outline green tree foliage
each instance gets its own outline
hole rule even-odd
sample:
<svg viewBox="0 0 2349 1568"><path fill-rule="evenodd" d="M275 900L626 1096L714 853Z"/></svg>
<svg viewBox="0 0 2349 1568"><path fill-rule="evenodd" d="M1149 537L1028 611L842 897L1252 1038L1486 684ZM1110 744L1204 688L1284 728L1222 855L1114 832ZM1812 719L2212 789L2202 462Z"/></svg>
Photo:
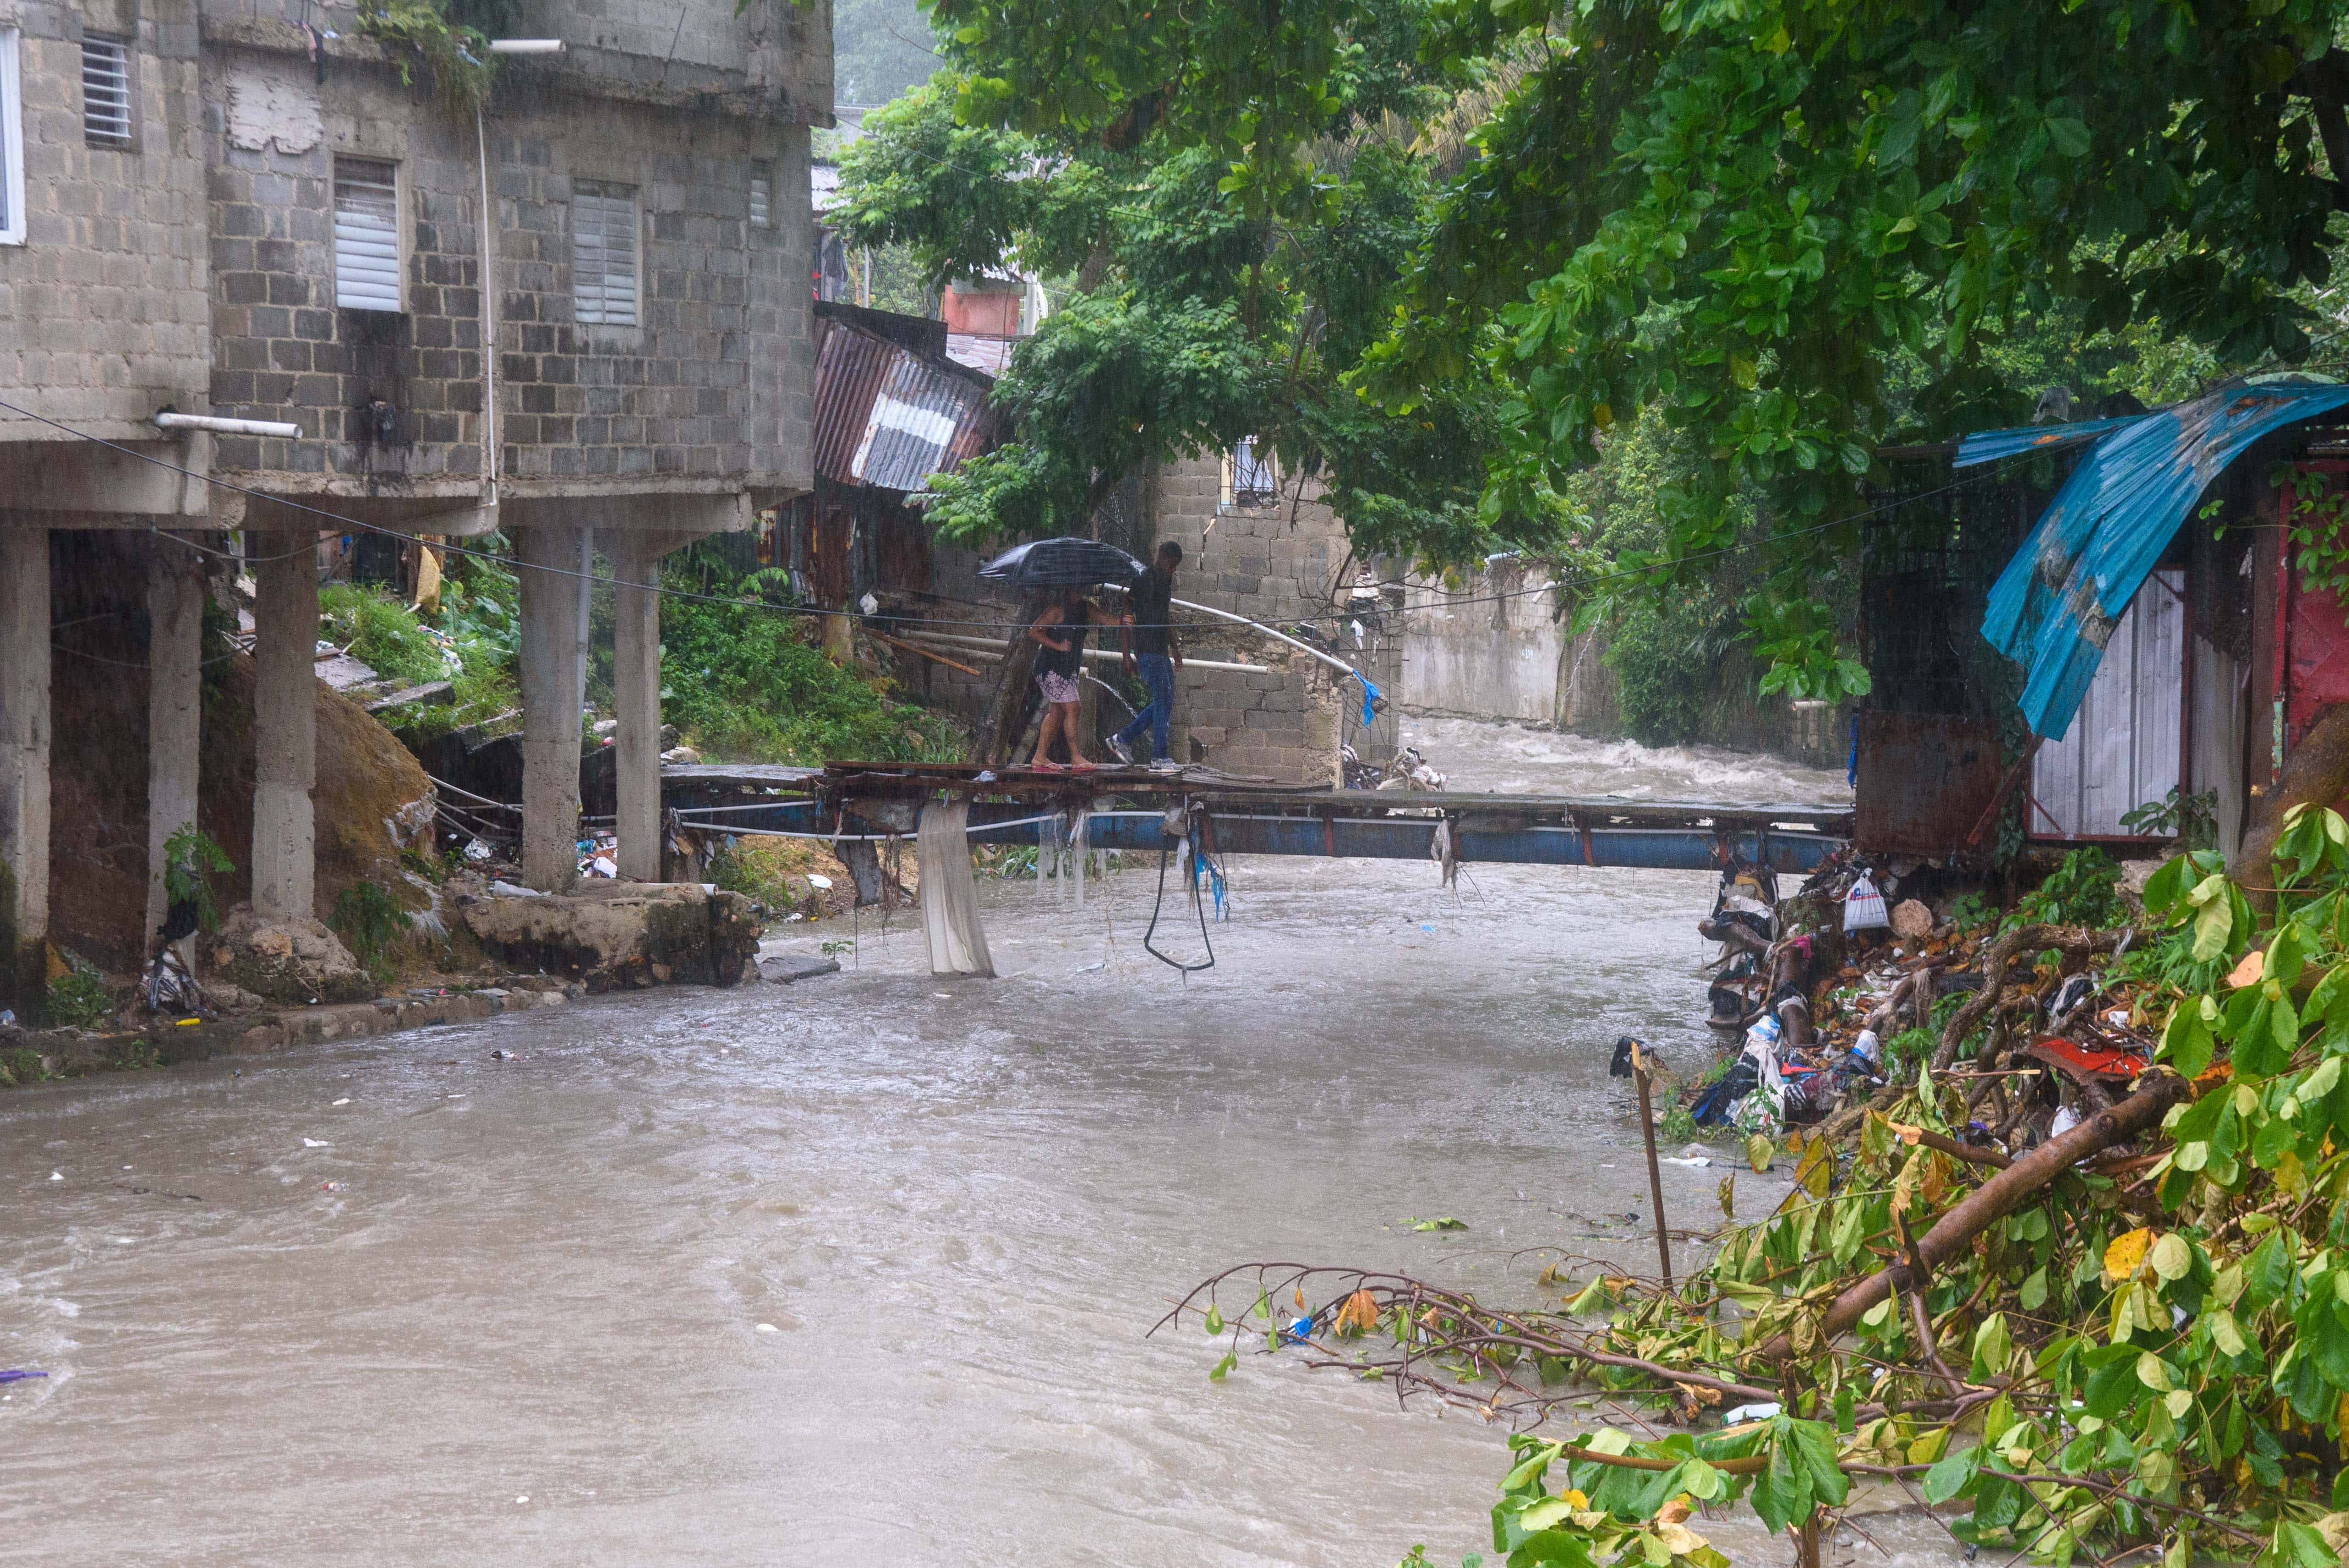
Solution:
<svg viewBox="0 0 2349 1568"><path fill-rule="evenodd" d="M1740 500L1764 503L1763 578L1744 606L1774 690L1828 697L1865 688L1834 614L1811 591L1857 555L1854 524L1873 449L1904 424L1935 426L2013 407L2017 382L2039 368L1999 348L2018 328L2139 362L2142 374L2089 379L2180 387L2205 367L2294 362L2308 350L2309 299L2330 276L2336 162L2349 166L2349 57L2332 53L2344 0L2270 0L2210 7L2156 0L1982 7L1931 0L1857 6L1815 0L1431 0L1423 9L1359 0L1304 0L1278 7L1119 0L1077 9L1016 0L931 0L960 73L950 83L960 124L1024 133L1051 155L1102 146L1202 151L1216 168L1218 191L1290 242L1326 231L1345 196L1325 151L1428 88L1485 95L1457 132L1465 155L1413 245L1405 285L1381 294L1387 339L1329 377L1355 377L1394 419L1475 408L1481 523L1503 531L1544 516L1565 476L1594 461L1607 431L1642 409L1702 442L1705 459L1665 503L1668 528L1644 592L1683 595L1744 530Z"/></svg>
<svg viewBox="0 0 2349 1568"><path fill-rule="evenodd" d="M884 683L833 665L812 643L813 617L786 613L772 598L771 573L739 573L703 547L692 547L664 561L663 585L685 592L667 598L662 605L663 713L691 742L716 758L813 764L834 758L959 761L964 742L949 720L890 697Z"/></svg>
<svg viewBox="0 0 2349 1568"><path fill-rule="evenodd" d="M1656 593L1678 593L1737 531L1731 497L1759 492L1777 521L1748 622L1791 692L1832 696L1865 679L1839 657L1834 626L1806 606L1812 583L1854 552L1859 482L1896 415L1978 410L2000 381L1997 346L2013 326L2194 342L2235 364L2304 354L2307 291L2328 277L2335 189L2320 160L2304 67L2327 57L2342 6L2319 1L2207 8L2127 0L2056 6L1843 5L1810 2L1547 5L1446 5L1441 46L1461 60L1537 36L1542 57L1486 125L1413 278L1412 315L1380 352L1373 383L1391 406L1410 407L1424 386L1481 358L1502 368L1522 412L1508 427L1531 438L1492 474L1500 494L1591 459L1604 431L1634 408L1704 437L1713 460L1672 506Z"/></svg>
<svg viewBox="0 0 2349 1568"><path fill-rule="evenodd" d="M1334 42L1310 24L1231 23L1259 71L1270 49L1297 45L1297 64L1327 73L1310 95L1282 88L1275 110L1195 114L1169 95L1142 104L1117 94L1101 99L1066 75L1046 91L1012 55L1040 36L1024 13L932 11L956 26L951 70L866 119L866 134L843 160L842 231L851 245L908 247L933 285L1010 263L1053 281L1060 304L1018 352L998 391L1017 438L942 482L928 515L947 537L970 541L1078 528L1116 483L1147 463L1225 449L1247 436L1271 449L1285 473L1317 478L1361 550L1461 562L1500 548L1555 545L1566 512L1547 485L1530 486L1507 511L1484 507L1485 454L1500 446L1498 384L1484 367L1398 413L1367 403L1347 380L1393 319L1406 261L1426 234L1437 183L1433 160L1416 144L1419 123L1451 101L1436 73L1417 63L1418 6L1382 0L1355 15ZM1243 119L1281 138L1310 131L1285 175L1259 179L1226 131ZM1087 69L1123 70L1134 42L1113 26L1070 46L1101 50ZM1171 19L1138 19L1115 7L1102 14L1164 33ZM1035 26L1089 26L1070 13ZM1032 86L1049 104L1021 101Z"/></svg>

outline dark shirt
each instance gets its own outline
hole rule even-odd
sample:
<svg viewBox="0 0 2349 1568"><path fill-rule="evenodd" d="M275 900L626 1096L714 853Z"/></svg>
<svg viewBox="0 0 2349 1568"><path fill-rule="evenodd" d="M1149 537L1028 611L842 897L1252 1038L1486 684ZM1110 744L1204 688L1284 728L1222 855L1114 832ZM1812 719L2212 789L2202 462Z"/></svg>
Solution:
<svg viewBox="0 0 2349 1568"><path fill-rule="evenodd" d="M1040 649L1035 666L1038 670L1065 676L1075 676L1081 668L1083 648L1091 623L1090 603L1083 603L1059 624L1043 627L1044 634L1055 640L1067 642L1070 645L1065 652L1047 645Z"/></svg>
<svg viewBox="0 0 2349 1568"><path fill-rule="evenodd" d="M1131 631L1132 649L1137 655L1168 655L1170 649L1171 595L1174 581L1171 574L1154 562L1137 582L1131 597L1131 611L1135 624Z"/></svg>

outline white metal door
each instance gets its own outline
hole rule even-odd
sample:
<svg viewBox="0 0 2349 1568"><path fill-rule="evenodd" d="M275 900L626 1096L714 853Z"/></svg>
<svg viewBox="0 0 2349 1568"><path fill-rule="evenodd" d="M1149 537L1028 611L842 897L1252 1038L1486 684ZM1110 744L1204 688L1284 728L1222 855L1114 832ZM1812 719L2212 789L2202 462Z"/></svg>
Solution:
<svg viewBox="0 0 2349 1568"><path fill-rule="evenodd" d="M2119 819L2140 805L2161 800L2178 785L2185 652L2184 572L2172 567L2152 573L2118 623L2074 722L2064 739L2045 741L2035 757L2029 832L2033 838L2131 837Z"/></svg>

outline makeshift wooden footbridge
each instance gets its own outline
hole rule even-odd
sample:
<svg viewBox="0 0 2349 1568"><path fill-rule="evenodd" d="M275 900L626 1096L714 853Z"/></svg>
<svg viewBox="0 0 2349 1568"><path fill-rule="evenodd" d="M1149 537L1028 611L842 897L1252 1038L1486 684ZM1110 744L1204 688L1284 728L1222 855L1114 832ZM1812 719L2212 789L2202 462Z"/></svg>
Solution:
<svg viewBox="0 0 2349 1568"><path fill-rule="evenodd" d="M678 826L706 834L771 834L863 841L913 835L926 801L967 799L972 842L1030 844L1082 817L1091 848L1155 851L1195 830L1216 853L1428 861L1444 830L1457 861L1711 872L1735 856L1784 872L1806 873L1850 841L1854 814L1849 805L1699 803L1602 797L1300 789L1195 766L1163 773L1141 768L1102 767L1090 771L849 761L813 769L699 765L664 769L664 803Z"/></svg>

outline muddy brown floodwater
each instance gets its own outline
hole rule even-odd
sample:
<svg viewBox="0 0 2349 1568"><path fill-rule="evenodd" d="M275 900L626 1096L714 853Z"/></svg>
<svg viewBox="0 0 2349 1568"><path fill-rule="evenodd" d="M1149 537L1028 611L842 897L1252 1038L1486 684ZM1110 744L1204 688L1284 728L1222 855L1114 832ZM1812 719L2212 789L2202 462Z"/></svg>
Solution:
<svg viewBox="0 0 2349 1568"><path fill-rule="evenodd" d="M999 980L939 983L925 972L917 931L865 928L854 970L796 985L660 991L347 1046L36 1088L0 1097L0 1365L51 1374L0 1387L0 1561L50 1564L1342 1564L1385 1568L1418 1541L1446 1563L1483 1547L1505 1433L1277 1357L1250 1356L1219 1386L1198 1329L1143 1337L1172 1298L1223 1264L1266 1258L1373 1264L1528 1298L1546 1243L1648 1263L1644 1173L1626 1088L1605 1075L1612 1039L1634 1031L1688 1069L1709 1060L1697 919L1708 876L1471 866L1456 902L1428 864L1238 861L1214 969L1185 981L1140 951L1154 878L1137 870L1090 885L1081 913L1022 882L984 884ZM1412 727L1457 786L1767 799L1839 792L1841 779L1767 763L1435 721ZM1718 1170L1665 1167L1667 1201L1693 1226L1714 1215ZM1785 1186L1743 1174L1741 1213L1758 1213ZM1716 1538L1780 1558L1750 1524ZM1465 1233L1414 1233L1410 1219L1460 1217Z"/></svg>

